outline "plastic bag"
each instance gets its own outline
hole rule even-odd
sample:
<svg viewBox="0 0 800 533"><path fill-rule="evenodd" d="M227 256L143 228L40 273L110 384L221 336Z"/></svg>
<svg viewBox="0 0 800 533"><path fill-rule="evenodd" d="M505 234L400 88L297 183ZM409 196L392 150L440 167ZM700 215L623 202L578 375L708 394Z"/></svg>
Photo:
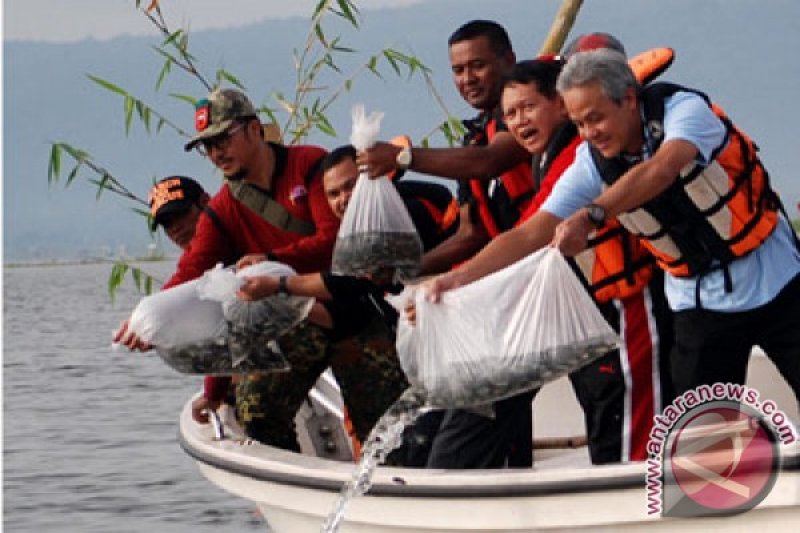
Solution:
<svg viewBox="0 0 800 533"><path fill-rule="evenodd" d="M402 315L398 327L397 348L402 367L412 386L424 391L429 405L444 408L463 408L487 404L535 388L586 365L619 345L619 338L602 316L590 297L560 253L552 248L546 248L502 270L466 286L444 293L439 303L428 302L421 290L414 295L417 325L411 327Z"/></svg>
<svg viewBox="0 0 800 533"><path fill-rule="evenodd" d="M400 195L387 177L371 180L362 172L358 180L340 226L332 257L332 271L337 274L361 276L371 276L387 269L394 269L394 281L411 280L418 272L422 254L422 244L413 222ZM363 106L353 106L353 130L350 140L358 150L367 149L375 143L382 114L373 113L366 118Z"/></svg>
<svg viewBox="0 0 800 533"><path fill-rule="evenodd" d="M201 297L218 301L222 304L223 314L228 326L227 339L233 365L238 367L248 361L260 361L262 366L267 362L263 360L264 348L291 329L307 317L314 302L311 297L275 295L255 301L245 301L236 297L236 291L247 276L268 276L294 275L295 271L286 264L268 261L264 261L244 268L234 273L226 270L208 271L198 288ZM288 370L288 363L282 363L275 352L275 363L269 370ZM277 346L272 346L273 353Z"/></svg>
<svg viewBox="0 0 800 533"><path fill-rule="evenodd" d="M134 310L128 329L155 346L160 357L175 370L186 373L217 374L244 373L254 371L286 371L289 366L276 341L278 337L307 317L314 299L299 297L282 298L282 302L274 302L279 298L274 296L255 302L243 302L234 295L245 275L290 275L295 272L289 267L278 263L263 262L234 273L220 267L210 270L202 277L143 298Z"/></svg>

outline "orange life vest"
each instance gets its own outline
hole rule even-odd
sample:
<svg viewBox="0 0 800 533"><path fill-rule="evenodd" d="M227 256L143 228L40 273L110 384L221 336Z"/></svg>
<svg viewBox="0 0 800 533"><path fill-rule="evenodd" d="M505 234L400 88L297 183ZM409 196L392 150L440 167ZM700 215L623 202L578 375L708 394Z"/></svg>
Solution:
<svg viewBox="0 0 800 533"><path fill-rule="evenodd" d="M524 161L498 176L508 199L499 208L503 210L508 220L498 220L493 213L487 188L491 184L483 180L470 179L470 186L471 192L476 201L479 216L489 236L493 238L513 226L527 207L535 193L531 167L528 161ZM485 135L481 136L479 132L469 140L469 144L475 145L482 144L489 144L497 133L497 117L492 116L485 124Z"/></svg>
<svg viewBox="0 0 800 533"><path fill-rule="evenodd" d="M734 125L724 112L703 94L674 84L656 83L645 87L638 95L649 138L648 149L653 154L663 139L664 101L678 91L694 92L704 98L726 127L726 138L712 156L712 162L704 167L697 164L690 165L665 192L636 209L617 217L628 230L642 238L644 244L655 256L660 267L675 276L684 277L702 275L718 268L724 268L732 261L747 254L762 244L774 230L778 220L779 200L769 184L768 175L757 154L758 148L752 140ZM610 186L633 165L618 157L607 159L592 147L591 154L604 181ZM731 290L729 276L726 277L727 290Z"/></svg>
<svg viewBox="0 0 800 533"><path fill-rule="evenodd" d="M655 263L653 258L633 236L623 228L616 220L612 220L603 228L594 233L589 240L587 249L574 257L570 262L582 276L584 284L595 299L600 303L628 297L641 291L650 281ZM567 122L554 133L534 170L534 181L537 189L544 183L548 183L561 176L574 160L576 150L581 141L573 123ZM532 206L543 203L545 199L537 195ZM526 216L534 214L527 211Z"/></svg>

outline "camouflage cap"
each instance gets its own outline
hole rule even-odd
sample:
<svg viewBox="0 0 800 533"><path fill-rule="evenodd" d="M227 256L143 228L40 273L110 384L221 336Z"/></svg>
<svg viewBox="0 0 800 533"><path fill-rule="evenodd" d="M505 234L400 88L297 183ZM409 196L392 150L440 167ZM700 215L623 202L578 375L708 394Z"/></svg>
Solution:
<svg viewBox="0 0 800 533"><path fill-rule="evenodd" d="M197 133L185 146L185 150L189 151L201 140L213 137L221 134L237 119L252 117L256 117L256 110L245 94L235 89L225 89L217 88L209 94L207 98L198 101L195 107L195 126Z"/></svg>

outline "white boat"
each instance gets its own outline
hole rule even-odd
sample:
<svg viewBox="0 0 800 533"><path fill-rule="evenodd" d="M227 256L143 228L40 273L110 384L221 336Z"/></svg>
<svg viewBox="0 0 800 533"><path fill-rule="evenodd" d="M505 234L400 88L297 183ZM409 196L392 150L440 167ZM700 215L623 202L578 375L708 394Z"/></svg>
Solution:
<svg viewBox="0 0 800 533"><path fill-rule="evenodd" d="M376 470L369 493L350 501L340 532L347 533L428 532L520 532L558 530L581 531L670 531L679 528L684 531L751 531L758 527L766 531L796 531L800 520L800 445L781 446L782 466L770 493L755 509L728 517L665 518L648 513L645 483L645 462L592 467L585 447L566 449L536 449L534 469L480 470L460 471L380 467ZM201 426L191 419L189 401L180 416L180 443L211 482L232 493L255 502L275 533L317 532L354 470L348 442L341 428L341 406L337 404L335 383L323 379L298 417L303 453L299 454L241 440L234 434L221 437L212 425ZM545 386L534 401L536 438L574 435L582 431L582 415L565 378ZM798 421L797 403L788 387L763 354L756 354L751 361L748 384L761 392L761 398L772 398L792 420ZM224 430L231 432L229 420Z"/></svg>

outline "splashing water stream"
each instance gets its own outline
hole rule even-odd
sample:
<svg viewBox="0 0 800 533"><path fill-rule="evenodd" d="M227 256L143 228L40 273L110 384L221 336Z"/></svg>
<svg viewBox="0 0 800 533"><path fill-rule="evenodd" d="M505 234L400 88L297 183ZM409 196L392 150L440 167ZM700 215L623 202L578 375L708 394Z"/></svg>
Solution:
<svg viewBox="0 0 800 533"><path fill-rule="evenodd" d="M344 485L336 502L321 528L321 533L336 533L343 521L348 504L353 498L365 494L370 488L374 472L377 466L385 461L388 455L401 445L403 433L406 427L411 426L423 412L422 408L425 404L425 394L415 388L409 388L400 397L386 412L379 420L370 433L362 449L361 459L349 481Z"/></svg>

